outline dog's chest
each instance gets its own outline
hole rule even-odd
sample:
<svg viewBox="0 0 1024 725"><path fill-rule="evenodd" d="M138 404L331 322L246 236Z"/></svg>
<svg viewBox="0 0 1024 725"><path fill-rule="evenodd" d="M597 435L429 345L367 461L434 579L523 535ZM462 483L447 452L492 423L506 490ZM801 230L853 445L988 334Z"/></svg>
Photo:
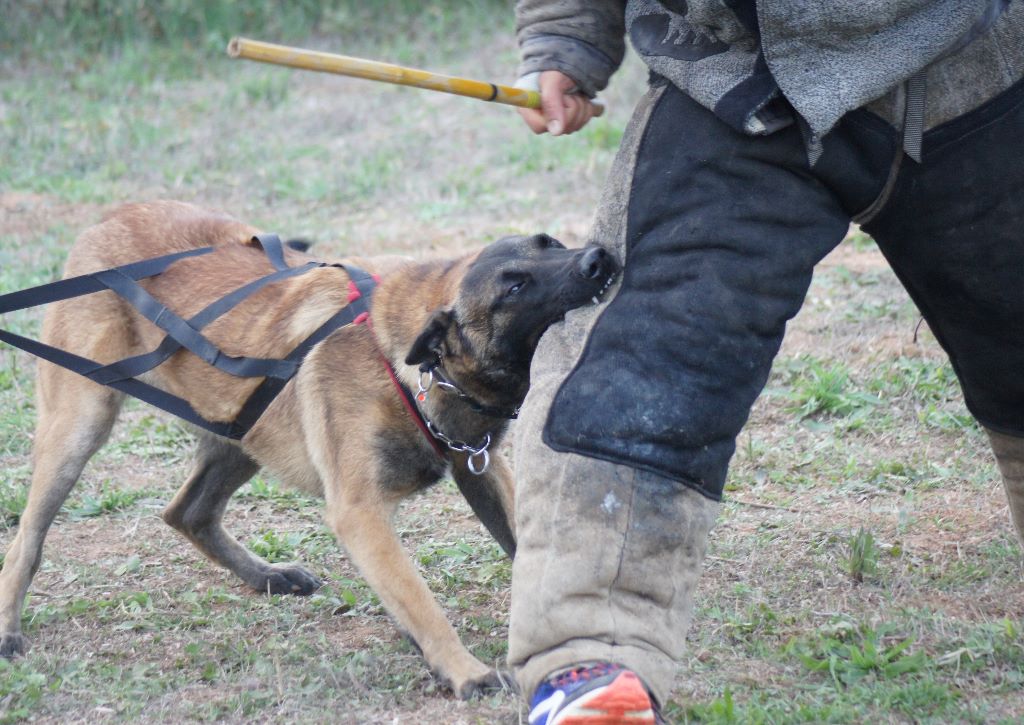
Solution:
<svg viewBox="0 0 1024 725"><path fill-rule="evenodd" d="M419 437L411 438L399 431L389 430L379 430L373 438L374 456L378 461L382 474L381 485L390 490L398 492L411 492L425 488L439 481L444 475L447 469L447 460L442 458Z"/></svg>

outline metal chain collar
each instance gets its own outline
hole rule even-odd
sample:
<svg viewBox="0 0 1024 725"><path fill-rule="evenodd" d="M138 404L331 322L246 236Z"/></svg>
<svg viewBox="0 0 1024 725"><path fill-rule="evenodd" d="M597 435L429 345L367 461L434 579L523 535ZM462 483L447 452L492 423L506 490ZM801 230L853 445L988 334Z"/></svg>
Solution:
<svg viewBox="0 0 1024 725"><path fill-rule="evenodd" d="M427 393L436 382L437 386L443 390L456 395L467 402L471 408L477 412L494 417L513 419L517 418L521 407L518 405L510 409L505 409L484 405L463 391L448 378L440 368L438 363L434 365L421 367L417 384L418 388L416 398L420 402L424 402L427 398Z"/></svg>
<svg viewBox="0 0 1024 725"><path fill-rule="evenodd" d="M433 436L444 443L451 451L469 454L467 461L469 471L475 475L481 475L488 469L490 460L488 449L492 441L490 434L486 433L484 438L479 446L473 446L463 441L451 439L442 432L428 419L424 418L428 429Z"/></svg>

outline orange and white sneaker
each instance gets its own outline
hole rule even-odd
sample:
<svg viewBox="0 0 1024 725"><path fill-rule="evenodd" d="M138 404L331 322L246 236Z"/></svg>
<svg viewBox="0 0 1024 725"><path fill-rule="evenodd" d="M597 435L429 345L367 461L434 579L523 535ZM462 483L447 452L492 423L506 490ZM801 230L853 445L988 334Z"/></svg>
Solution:
<svg viewBox="0 0 1024 725"><path fill-rule="evenodd" d="M654 725L661 722L655 702L634 672L611 663L598 663L561 672L541 683L532 697L529 725Z"/></svg>

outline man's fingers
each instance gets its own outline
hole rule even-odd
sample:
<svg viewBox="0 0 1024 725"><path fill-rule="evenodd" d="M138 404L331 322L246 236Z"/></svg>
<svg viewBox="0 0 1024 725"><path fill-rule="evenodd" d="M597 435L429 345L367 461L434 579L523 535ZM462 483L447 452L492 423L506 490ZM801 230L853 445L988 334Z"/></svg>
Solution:
<svg viewBox="0 0 1024 725"><path fill-rule="evenodd" d="M549 133L555 137L567 131L567 112L569 108L566 101L572 97L568 94L576 87L575 82L568 76L558 71L545 71L540 75L539 84L541 96L541 110L547 122L546 127Z"/></svg>
<svg viewBox="0 0 1024 725"><path fill-rule="evenodd" d="M564 131L566 133L572 133L582 128L593 117L594 109L592 105L585 96L577 95L569 95L564 97L566 125Z"/></svg>
<svg viewBox="0 0 1024 725"><path fill-rule="evenodd" d="M541 111L536 109L532 109L518 108L517 111L534 134L540 134L547 131L547 120Z"/></svg>
<svg viewBox="0 0 1024 725"><path fill-rule="evenodd" d="M539 78L539 89L541 97L541 107L537 109L519 109L519 113L532 131L537 134L547 132L554 136L574 133L584 126L595 115L594 108L587 97L576 92L576 83L568 76L558 71L544 71Z"/></svg>
<svg viewBox="0 0 1024 725"><path fill-rule="evenodd" d="M554 136L560 135L565 129L566 108L565 97L561 89L552 89L545 92L542 87L541 110L546 121L546 130Z"/></svg>
<svg viewBox="0 0 1024 725"><path fill-rule="evenodd" d="M571 134L579 130L594 116L594 107L585 97L576 95L564 95L561 108L564 121L555 121L561 124L557 131L552 129L552 119L539 109L517 109L520 115L534 133L539 134L549 132L554 136Z"/></svg>

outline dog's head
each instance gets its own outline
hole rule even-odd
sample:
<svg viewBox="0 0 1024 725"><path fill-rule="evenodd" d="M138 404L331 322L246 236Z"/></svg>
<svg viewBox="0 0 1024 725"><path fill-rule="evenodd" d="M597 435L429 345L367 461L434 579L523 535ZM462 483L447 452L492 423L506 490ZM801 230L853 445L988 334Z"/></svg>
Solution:
<svg viewBox="0 0 1024 725"><path fill-rule="evenodd" d="M471 263L461 281L456 298L451 305L435 311L412 346L406 358L406 364L419 365L440 359L447 373L481 400L522 400L528 386L530 362L542 333L568 311L586 304L597 304L614 279L619 267L613 257L600 247L592 246L581 249L568 249L550 236L540 235L506 237L485 248Z"/></svg>

